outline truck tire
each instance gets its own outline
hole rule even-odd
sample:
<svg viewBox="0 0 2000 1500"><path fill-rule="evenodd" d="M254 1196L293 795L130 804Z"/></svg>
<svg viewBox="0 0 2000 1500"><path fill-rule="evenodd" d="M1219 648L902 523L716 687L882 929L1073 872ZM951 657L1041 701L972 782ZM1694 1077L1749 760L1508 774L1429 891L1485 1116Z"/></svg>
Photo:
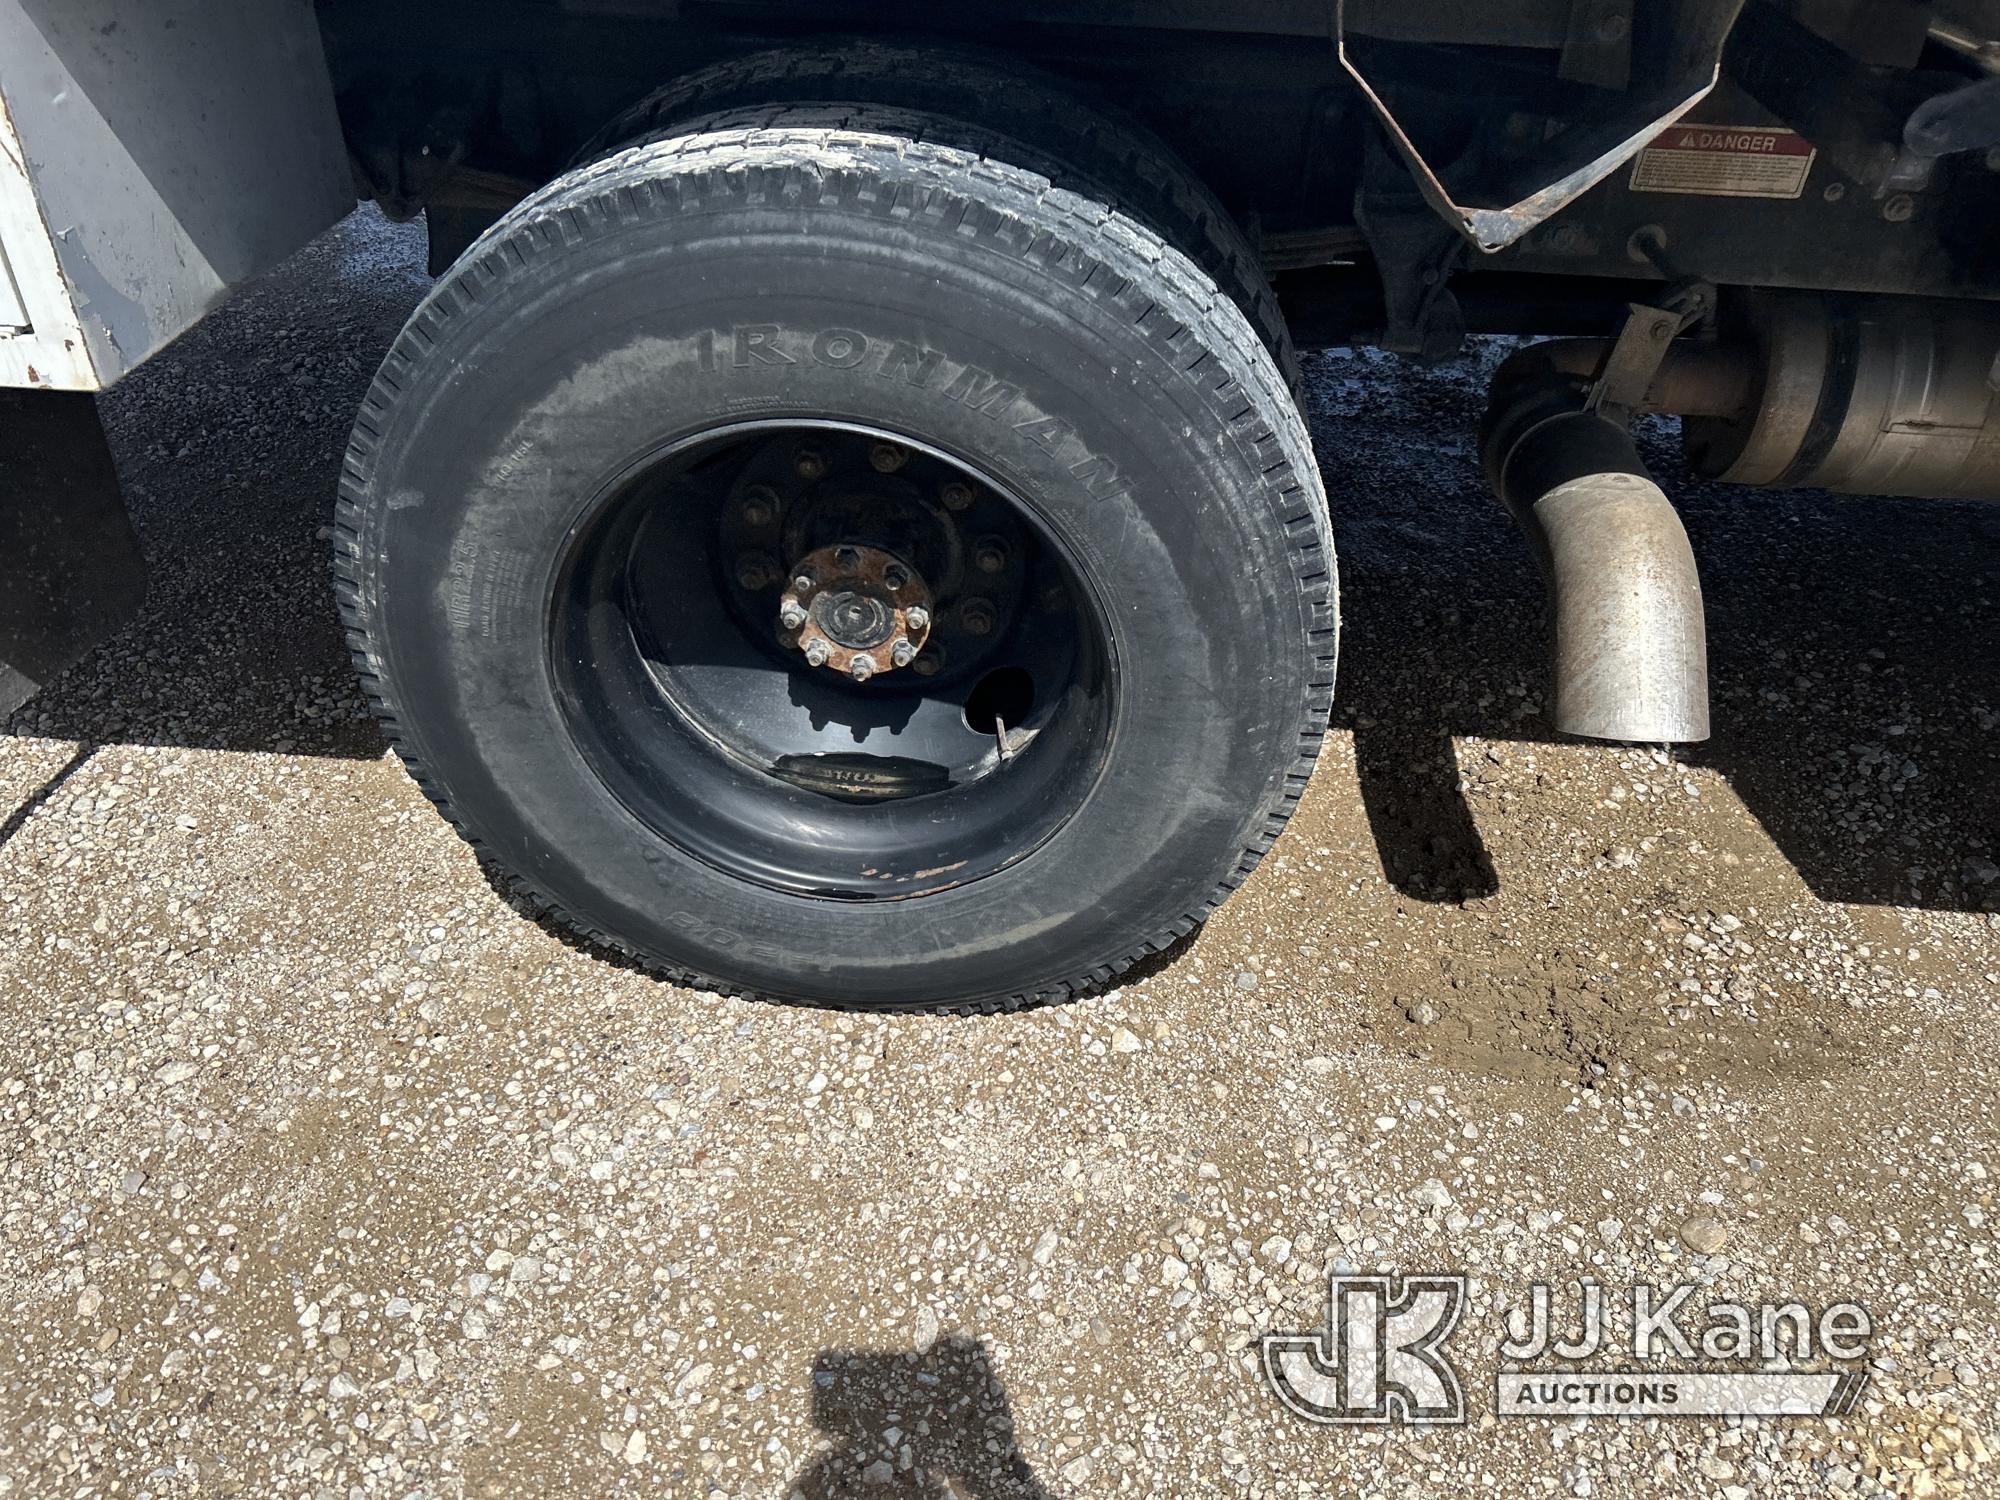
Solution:
<svg viewBox="0 0 2000 1500"><path fill-rule="evenodd" d="M1308 780L1329 713L1337 624L1324 497L1295 404L1258 333L1200 269L1137 222L1016 166L938 144L856 129L709 131L623 149L548 185L493 227L432 290L386 357L358 418L340 489L334 578L355 661L388 737L426 793L511 882L564 924L681 982L781 999L877 1008L997 1009L1072 995L1189 934L1269 848Z"/></svg>
<svg viewBox="0 0 2000 1500"><path fill-rule="evenodd" d="M906 46L858 36L833 43L771 49L731 59L677 78L629 107L597 132L578 155L578 164L642 139L707 130L833 124L933 141L1025 169L1137 220L1200 266L1244 311L1297 395L1299 366L1274 289L1255 248L1230 212L1166 142L1136 119L1006 55L932 44ZM820 111L814 119L800 115L801 106Z"/></svg>

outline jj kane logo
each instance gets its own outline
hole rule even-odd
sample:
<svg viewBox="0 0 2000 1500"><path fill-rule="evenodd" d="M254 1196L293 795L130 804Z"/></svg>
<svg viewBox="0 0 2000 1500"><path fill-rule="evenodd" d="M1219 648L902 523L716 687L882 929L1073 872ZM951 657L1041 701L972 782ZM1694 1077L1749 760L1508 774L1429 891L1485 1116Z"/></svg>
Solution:
<svg viewBox="0 0 2000 1500"><path fill-rule="evenodd" d="M1457 1370L1442 1347L1462 1316L1468 1281L1463 1274L1398 1277L1382 1275L1333 1275L1329 1280L1327 1328L1311 1333L1266 1335L1262 1341L1263 1367L1279 1399L1296 1414L1313 1422L1373 1424L1461 1424L1465 1419L1464 1390Z"/></svg>
<svg viewBox="0 0 2000 1500"><path fill-rule="evenodd" d="M1573 1331L1559 1331L1550 1286L1533 1284L1526 1307L1516 1309L1495 1349L1494 1410L1497 1415L1563 1418L1581 1415L1650 1416L1844 1415L1854 1409L1866 1385L1865 1373L1803 1366L1864 1359L1873 1325L1866 1310L1856 1303L1834 1303L1817 1314L1799 1302L1752 1304L1716 1300L1696 1308L1697 1285L1637 1286L1616 1306L1597 1282L1579 1283ZM1266 1335L1260 1342L1264 1372L1280 1402L1307 1421L1349 1424L1460 1424L1467 1419L1462 1379L1445 1346L1467 1308L1468 1277L1461 1273L1408 1276L1335 1274L1329 1278L1327 1323L1322 1330Z"/></svg>

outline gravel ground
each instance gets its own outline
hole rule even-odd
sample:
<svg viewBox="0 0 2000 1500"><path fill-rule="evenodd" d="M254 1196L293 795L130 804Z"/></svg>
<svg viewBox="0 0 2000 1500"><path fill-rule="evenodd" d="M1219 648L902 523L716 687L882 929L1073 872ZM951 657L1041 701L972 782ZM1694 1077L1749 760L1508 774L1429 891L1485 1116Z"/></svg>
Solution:
<svg viewBox="0 0 2000 1500"><path fill-rule="evenodd" d="M1196 940L1119 991L1033 1014L972 1020L787 1010L671 988L584 951L510 907L381 746L349 679L324 579L325 527L347 421L376 358L422 289L420 231L358 215L121 386L106 406L155 578L146 616L15 716L0 754L1 1271L0 1494L27 1495L1461 1495L1989 1495L2000 1343L1993 1243L2000 842L1992 732L2000 709L2000 527L1977 507L1716 491L1689 484L1662 432L1651 455L1685 506L1709 591L1719 737L1692 757L1550 741L1540 718L1539 593L1524 549L1480 487L1470 439L1482 369L1419 373L1357 354L1313 361L1311 409L1341 537L1348 630L1336 730L1304 809L1263 869ZM1865 1302L1877 1319L1867 1400L1844 1421L1541 1421L1491 1416L1498 1321L1534 1281L1700 1281L1731 1297ZM1282 1411L1255 1371L1255 1335L1322 1323L1327 1269L1468 1270L1474 1291L1455 1347L1472 1391L1464 1429L1317 1428Z"/></svg>

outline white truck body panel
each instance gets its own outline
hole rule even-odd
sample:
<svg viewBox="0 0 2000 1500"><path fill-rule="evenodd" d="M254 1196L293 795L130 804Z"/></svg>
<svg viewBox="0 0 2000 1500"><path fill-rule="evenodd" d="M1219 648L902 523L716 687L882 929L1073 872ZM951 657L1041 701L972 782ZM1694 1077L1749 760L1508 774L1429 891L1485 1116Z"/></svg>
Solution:
<svg viewBox="0 0 2000 1500"><path fill-rule="evenodd" d="M354 194L313 9L305 0L0 0L0 386L99 390L179 335L241 283L285 257L353 207Z"/></svg>

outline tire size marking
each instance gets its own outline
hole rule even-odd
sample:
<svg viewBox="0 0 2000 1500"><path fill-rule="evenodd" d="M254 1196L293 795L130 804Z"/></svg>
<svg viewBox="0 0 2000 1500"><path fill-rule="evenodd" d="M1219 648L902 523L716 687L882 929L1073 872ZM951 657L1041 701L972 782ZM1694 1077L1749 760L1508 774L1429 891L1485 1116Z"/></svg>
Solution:
<svg viewBox="0 0 2000 1500"><path fill-rule="evenodd" d="M530 557L519 550L472 545L461 536L452 543L450 566L441 587L445 612L453 633L460 637L495 638L498 619L520 607L529 598Z"/></svg>
<svg viewBox="0 0 2000 1500"><path fill-rule="evenodd" d="M1020 388L975 365L949 361L942 353L899 339L873 339L858 330L838 326L809 332L770 323L749 323L722 330L703 330L695 342L698 367L714 373L725 364L737 369L796 366L806 362L834 369L864 371L884 381L901 381L922 390L941 389L942 395L1014 430L1063 464L1093 500L1108 500L1130 489L1112 461L1088 448L1068 421L1041 411Z"/></svg>

